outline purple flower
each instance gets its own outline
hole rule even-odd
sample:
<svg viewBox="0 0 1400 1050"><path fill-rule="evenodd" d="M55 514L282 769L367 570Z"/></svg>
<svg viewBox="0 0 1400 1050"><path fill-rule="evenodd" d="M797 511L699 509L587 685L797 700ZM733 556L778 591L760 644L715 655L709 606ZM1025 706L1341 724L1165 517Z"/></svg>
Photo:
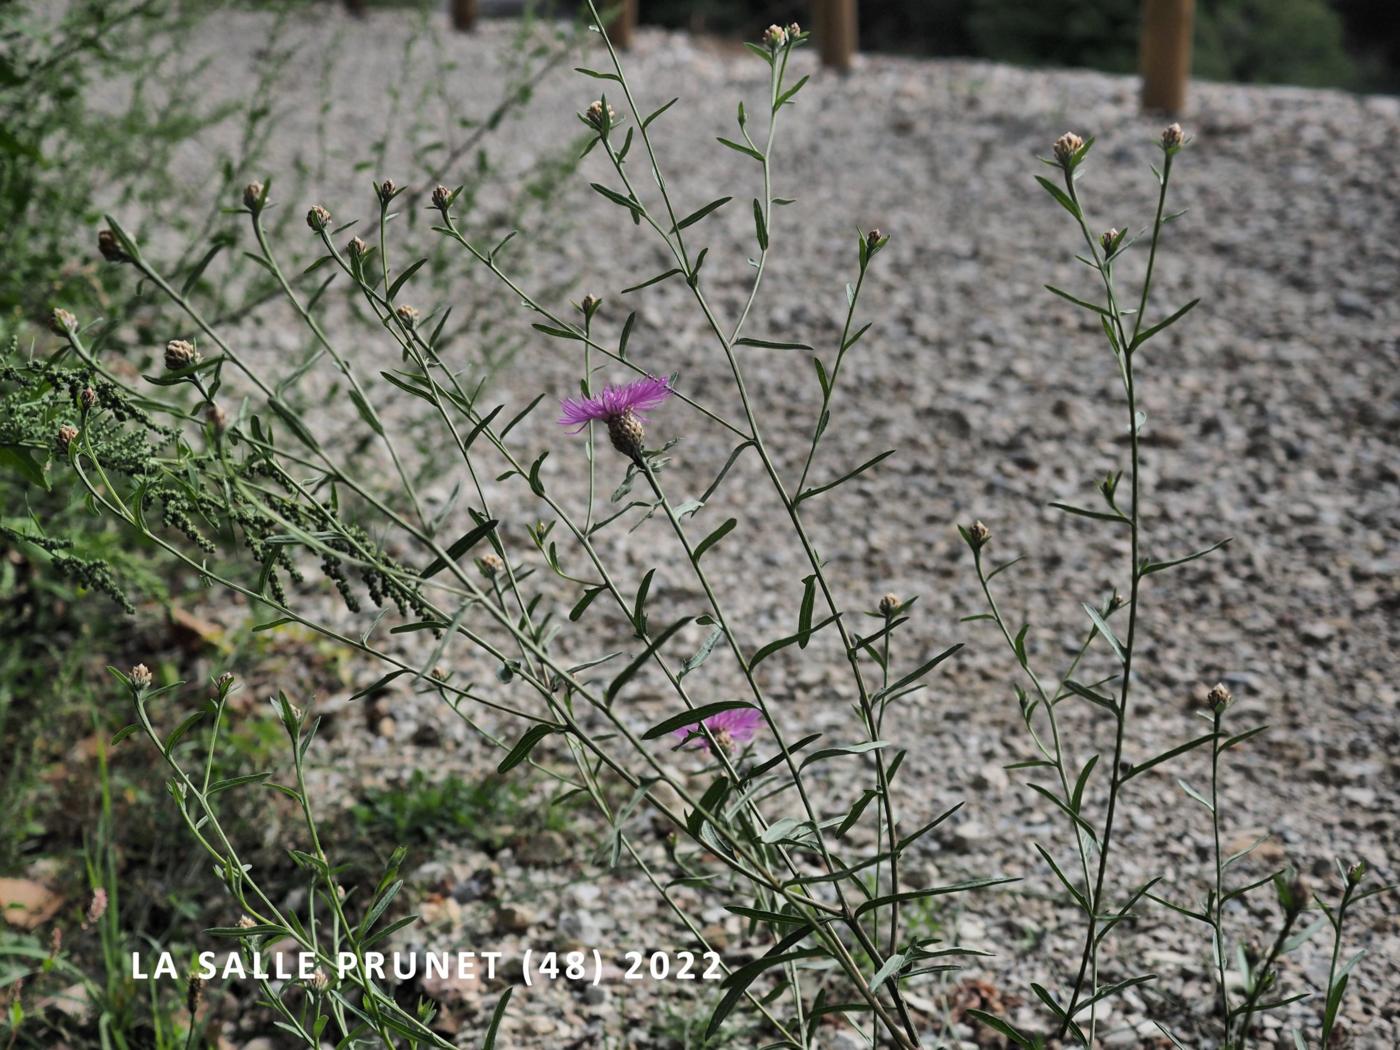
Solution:
<svg viewBox="0 0 1400 1050"><path fill-rule="evenodd" d="M595 421L606 423L611 441L615 448L638 464L642 463L645 412L658 407L673 394L667 379L648 376L625 385L605 387L597 396L565 399L561 403L560 425L575 427L575 433Z"/></svg>
<svg viewBox="0 0 1400 1050"><path fill-rule="evenodd" d="M578 431L592 421L608 421L613 417L621 416L630 411L639 415L660 405L673 394L666 379L648 376L621 386L606 386L598 396L565 399L561 402L562 414L559 421L561 425L575 426Z"/></svg>
<svg viewBox="0 0 1400 1050"><path fill-rule="evenodd" d="M703 723L720 746L725 747L733 743L749 741L764 722L762 712L752 707L725 710L704 719ZM710 750L710 741L700 734L700 722L676 730L675 734L684 744L692 742L703 750Z"/></svg>

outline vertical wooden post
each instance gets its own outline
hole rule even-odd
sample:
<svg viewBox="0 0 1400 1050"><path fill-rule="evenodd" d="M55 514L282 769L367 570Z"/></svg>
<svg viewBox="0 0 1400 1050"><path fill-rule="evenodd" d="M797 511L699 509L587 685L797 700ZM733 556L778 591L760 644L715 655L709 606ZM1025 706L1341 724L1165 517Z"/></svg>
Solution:
<svg viewBox="0 0 1400 1050"><path fill-rule="evenodd" d="M857 0L814 0L815 14L815 33L823 65L842 72L849 72L858 41L857 22Z"/></svg>
<svg viewBox="0 0 1400 1050"><path fill-rule="evenodd" d="M452 25L457 31L471 31L475 26L478 15L478 0L450 0L450 9Z"/></svg>
<svg viewBox="0 0 1400 1050"><path fill-rule="evenodd" d="M606 27L609 38L615 47L621 50L626 50L631 48L638 19L638 0L608 0L607 4L599 6L615 8L616 13L609 21Z"/></svg>
<svg viewBox="0 0 1400 1050"><path fill-rule="evenodd" d="M1195 0L1144 0L1140 49L1140 66L1142 77L1141 103L1144 110L1176 113L1184 107L1190 71Z"/></svg>

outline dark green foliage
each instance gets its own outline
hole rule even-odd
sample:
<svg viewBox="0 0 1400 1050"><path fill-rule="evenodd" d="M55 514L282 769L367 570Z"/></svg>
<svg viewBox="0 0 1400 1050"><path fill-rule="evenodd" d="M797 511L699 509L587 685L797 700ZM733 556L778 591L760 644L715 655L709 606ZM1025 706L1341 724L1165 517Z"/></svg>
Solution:
<svg viewBox="0 0 1400 1050"><path fill-rule="evenodd" d="M1193 75L1206 79L1246 82L1355 86L1358 78L1344 47L1341 19L1325 0L1203 0L1197 5ZM1128 74L1138 67L1141 0L975 0L969 20L970 34L978 52L992 59L1030 65L1083 66Z"/></svg>

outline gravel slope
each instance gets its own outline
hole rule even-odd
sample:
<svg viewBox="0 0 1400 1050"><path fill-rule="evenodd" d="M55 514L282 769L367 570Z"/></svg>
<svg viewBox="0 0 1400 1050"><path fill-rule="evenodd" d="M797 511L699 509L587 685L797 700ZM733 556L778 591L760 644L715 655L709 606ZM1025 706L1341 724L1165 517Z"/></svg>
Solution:
<svg viewBox="0 0 1400 1050"><path fill-rule="evenodd" d="M962 938L998 952L983 974L1010 998L1075 954L1075 932L1054 929L1032 841L1063 843L1063 831L1001 765L1027 757L1006 654L986 624L957 621L980 610L969 560L952 524L981 517L992 529L996 556L1029 558L998 581L1008 619L1031 620L1030 654L1050 671L1085 629L1077 606L1122 585L1123 551L1093 525L1046 508L1048 499L1086 501L1093 478L1124 464L1114 366L1091 324L1042 285L1089 291L1068 218L1034 185L1038 156L1066 128L1099 137L1085 191L1097 225L1138 226L1150 218L1157 121L1139 116L1130 78L869 57L845 80L816 71L780 137L776 192L798 202L781 212L752 336L814 343L829 361L854 267L854 230L877 226L893 235L864 293L862 316L876 323L847 364L818 480L890 447L900 451L876 471L812 503L808 518L844 601L866 609L887 589L920 599L897 657L905 666L957 639L968 643L947 671L893 716L911 755L898 787L910 827L966 796L961 821L910 863L910 879L997 872L1026 876L1023 896L981 897L960 917ZM1400 101L1326 92L1196 84L1184 123L1194 140L1176 170L1175 206L1190 209L1171 229L1157 275L1159 312L1199 296L1202 305L1141 357L1149 554L1171 557L1232 536L1225 553L1146 587L1141 670L1128 754L1141 759L1197 732L1192 712L1217 678L1235 691L1237 724L1273 726L1230 765L1226 837L1243 845L1266 833L1263 861L1292 864L1321 884L1334 857L1365 858L1381 879L1394 879L1400 853L1396 816L1400 495L1400 295ZM628 62L646 110L677 94L683 101L656 125L660 160L685 211L726 193L736 200L692 232L710 250L705 290L722 315L733 318L747 290L757 167L713 142L732 133L736 98L758 110L767 74L741 51L648 30ZM587 880L514 850L489 858L445 847L416 878L431 943L443 937L664 947L673 943L640 876L598 874L578 849ZM565 209L576 232L558 263L525 281L566 278L607 300L599 321L611 333L637 308L631 352L654 372L678 371L686 394L733 414L725 364L679 285L617 295L665 266L658 247L585 186L607 174L599 157L587 159ZM696 538L735 513L741 526L705 560L710 573L735 587L729 611L755 645L793 629L803 569L752 457L745 456L727 487L694 520ZM1119 855L1125 884L1164 872L1173 898L1193 897L1208 856L1209 823L1166 774L1138 780ZM600 994L533 990L514 999L507 1046L660 1046L636 1018L657 1018L649 990L617 985ZM385 777L416 763L473 776L489 759L455 731L415 733L444 713L422 697L394 698L394 740L341 732L322 751L329 784ZM1359 913L1351 944L1370 953L1354 976L1345 1016L1358 1048L1400 1045L1400 923L1384 904ZM788 733L852 734L839 653L820 643L764 667ZM820 398L810 366L794 351L748 350L745 360L770 443L791 479ZM353 155L357 120L390 79L423 75L397 65L400 19L388 12L335 27L354 66L326 123L336 151ZM1190 1014L1206 1011L1206 942L1159 910L1117 945L1128 965L1153 967ZM572 135L597 82L564 75L539 84L527 125L506 130L503 150L525 161ZM608 544L628 587L658 561L655 623L702 601L655 521ZM699 494L733 443L679 408L656 417L654 435L680 437L670 482L675 502ZM498 397L516 404L575 388L578 360L541 337L503 378ZM445 40L458 65L446 90L467 101L488 93L492 56L512 27L487 22L479 34ZM554 448L543 473L553 489L580 500L582 456L541 414L519 431L522 449ZM263 21L230 15L209 81L232 93ZM541 896L523 917L476 906L462 886L480 870ZM1109 1045L1150 1046L1144 1000L1131 994L1111 1008ZM369 207L363 171L333 173L320 197L338 216ZM1289 988L1317 987L1327 971L1321 934L1287 964ZM289 160L305 148L318 117L312 106L289 114L275 146ZM1080 755L1102 722L1076 711L1069 723ZM707 665L704 686L721 696L734 678L717 658ZM464 1020L486 1007L470 992L446 998ZM830 804L852 792L854 768L833 774ZM515 488L498 487L502 508L528 513ZM1192 756L1175 773L1202 783L1203 759ZM571 881L557 916L544 892ZM637 725L663 709L638 696ZM330 29L299 25L311 50ZM611 454L599 459L606 479L621 473ZM1210 1044L1183 1021L1187 1045Z"/></svg>

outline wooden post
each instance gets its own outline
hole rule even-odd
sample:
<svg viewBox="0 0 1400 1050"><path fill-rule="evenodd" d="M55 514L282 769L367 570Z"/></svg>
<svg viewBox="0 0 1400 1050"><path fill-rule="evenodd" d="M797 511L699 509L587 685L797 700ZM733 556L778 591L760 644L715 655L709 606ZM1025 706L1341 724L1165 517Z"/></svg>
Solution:
<svg viewBox="0 0 1400 1050"><path fill-rule="evenodd" d="M454 29L461 31L471 31L475 26L478 14L478 0L450 0L450 7L451 19Z"/></svg>
<svg viewBox="0 0 1400 1050"><path fill-rule="evenodd" d="M1184 107L1190 70L1195 0L1144 0L1140 49L1140 66L1142 77L1141 103L1144 110L1176 113Z"/></svg>
<svg viewBox="0 0 1400 1050"><path fill-rule="evenodd" d="M857 0L814 0L816 23L814 28L823 65L844 73L850 70L858 39L857 24Z"/></svg>
<svg viewBox="0 0 1400 1050"><path fill-rule="evenodd" d="M609 38L615 47L621 50L626 50L632 47L634 32L638 19L638 0L608 0L607 4L599 6L615 8L616 13L608 22L606 27Z"/></svg>

